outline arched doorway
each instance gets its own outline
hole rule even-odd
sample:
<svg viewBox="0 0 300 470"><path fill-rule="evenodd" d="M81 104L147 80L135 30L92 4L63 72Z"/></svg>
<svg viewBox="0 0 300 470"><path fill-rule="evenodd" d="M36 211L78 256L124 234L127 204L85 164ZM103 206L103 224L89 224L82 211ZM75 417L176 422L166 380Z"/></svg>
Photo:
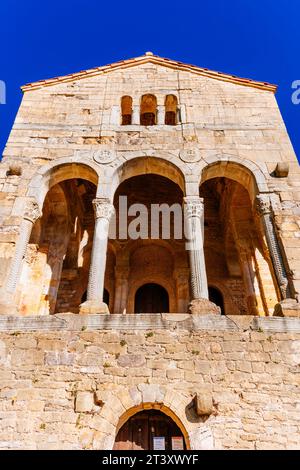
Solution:
<svg viewBox="0 0 300 470"><path fill-rule="evenodd" d="M168 293L165 288L158 284L154 283L149 283L140 287L137 291L135 295L135 313L169 313L169 297Z"/></svg>
<svg viewBox="0 0 300 470"><path fill-rule="evenodd" d="M181 430L173 420L162 412L158 410L144 410L135 414L125 422L117 434L113 450L185 450L186 448L185 440Z"/></svg>
<svg viewBox="0 0 300 470"><path fill-rule="evenodd" d="M210 286L208 286L209 300L214 303L221 308L221 314L224 315L225 313L223 296L221 292L217 288Z"/></svg>

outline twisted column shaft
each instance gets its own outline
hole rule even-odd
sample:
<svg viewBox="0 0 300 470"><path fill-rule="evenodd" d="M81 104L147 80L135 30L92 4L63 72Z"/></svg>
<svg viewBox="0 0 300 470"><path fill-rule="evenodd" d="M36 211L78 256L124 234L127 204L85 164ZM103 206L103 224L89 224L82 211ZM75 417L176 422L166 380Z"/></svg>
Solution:
<svg viewBox="0 0 300 470"><path fill-rule="evenodd" d="M6 286L6 290L8 293L13 294L15 290L20 277L23 258L25 256L31 233L33 226L35 222L41 215L39 207L36 201L32 200L27 203L24 213L23 218L20 227L20 232L16 244L14 256L12 262L7 280Z"/></svg>
<svg viewBox="0 0 300 470"><path fill-rule="evenodd" d="M208 291L204 252L203 243L204 209L203 198L191 196L184 198L184 212L186 237L188 241L187 249L189 250L191 287L192 300L203 298L208 299Z"/></svg>
<svg viewBox="0 0 300 470"><path fill-rule="evenodd" d="M290 296L289 282L277 236L274 225L272 209L271 203L271 199L269 194L261 194L256 197L256 209L261 219L263 226L265 230L266 239L275 274L277 279L280 291L283 299L289 298Z"/></svg>

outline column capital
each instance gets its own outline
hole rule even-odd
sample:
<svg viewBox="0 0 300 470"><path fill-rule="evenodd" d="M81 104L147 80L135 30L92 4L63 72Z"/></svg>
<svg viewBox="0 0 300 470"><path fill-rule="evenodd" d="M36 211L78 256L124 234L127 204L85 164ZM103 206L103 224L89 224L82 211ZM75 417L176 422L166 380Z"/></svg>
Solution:
<svg viewBox="0 0 300 470"><path fill-rule="evenodd" d="M204 212L204 199L200 197L196 196L187 196L183 198L184 203L184 207L186 212L187 217L202 217L202 216Z"/></svg>
<svg viewBox="0 0 300 470"><path fill-rule="evenodd" d="M114 207L110 200L106 198L95 198L92 202L93 204L95 216L96 219L100 218L104 218L108 220L109 221L112 216L114 212Z"/></svg>
<svg viewBox="0 0 300 470"><path fill-rule="evenodd" d="M271 205L270 195L268 194L260 194L256 196L255 201L255 208L257 212L260 216L270 214L272 210Z"/></svg>
<svg viewBox="0 0 300 470"><path fill-rule="evenodd" d="M42 216L38 203L34 200L29 200L26 204L24 212L23 217L25 220L29 220L33 225L36 221L36 220Z"/></svg>

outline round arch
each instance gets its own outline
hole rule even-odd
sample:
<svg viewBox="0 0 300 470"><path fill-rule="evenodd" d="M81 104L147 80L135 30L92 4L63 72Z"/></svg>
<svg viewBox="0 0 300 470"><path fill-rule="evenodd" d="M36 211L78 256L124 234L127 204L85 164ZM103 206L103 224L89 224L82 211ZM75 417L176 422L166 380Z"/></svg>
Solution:
<svg viewBox="0 0 300 470"><path fill-rule="evenodd" d="M66 157L66 158L56 160L53 162L40 168L33 177L28 185L27 196L35 198L41 208L42 208L45 197L51 187L65 180L76 178L84 179L93 183L97 188L99 177L99 166L93 163L90 159L84 158L71 158Z"/></svg>
<svg viewBox="0 0 300 470"><path fill-rule="evenodd" d="M213 178L224 177L236 181L246 188L249 194L251 201L253 202L256 195L260 192L268 192L269 190L267 183L267 173L262 171L262 169L254 162L234 156L228 155L216 155L216 156L205 160L202 165L202 169L200 179L200 186L206 181Z"/></svg>
<svg viewBox="0 0 300 470"><path fill-rule="evenodd" d="M137 289L135 293L134 304L135 304L134 309L135 313L169 313L169 306L170 302L169 298L169 294L166 288L161 284L155 283L146 283L141 286ZM158 297L154 304L155 311L148 311L143 308L145 305L145 297L149 299L150 295L153 299L153 293L155 293L155 297ZM153 303L151 299L152 307L153 309Z"/></svg>
<svg viewBox="0 0 300 470"><path fill-rule="evenodd" d="M168 407L163 404L155 403L142 403L131 408L123 413L123 415L119 419L116 429L115 440L122 426L134 416L142 411L149 411L154 410L159 411L168 417L174 422L181 432L183 436L185 443L186 449L189 450L191 449L189 436L187 431L185 427L179 417L173 412L171 408Z"/></svg>
<svg viewBox="0 0 300 470"><path fill-rule="evenodd" d="M112 195L114 195L119 185L124 181L132 177L148 174L154 174L162 176L174 182L179 186L185 196L185 178L181 169L173 163L162 158L151 156L142 156L133 158L123 163L117 167L112 177Z"/></svg>
<svg viewBox="0 0 300 470"><path fill-rule="evenodd" d="M134 313L135 297L136 293L143 285L148 284L158 284L166 290L169 297L169 312L176 312L176 296L171 282L168 281L164 276L154 275L144 276L143 278L131 283L130 288L128 294L128 313Z"/></svg>
<svg viewBox="0 0 300 470"><path fill-rule="evenodd" d="M111 386L105 388L101 395L104 404L99 415L102 418L101 423L101 430L93 444L94 449L111 450L114 444L116 436L119 430L126 421L137 412L146 409L154 409L159 410L171 417L180 429L185 438L187 449L198 450L214 449L214 439L212 429L205 423L203 419L196 414L191 404L194 395L192 392L186 393L172 387L159 384L150 384L140 383L129 388L125 387L115 386L112 390Z"/></svg>

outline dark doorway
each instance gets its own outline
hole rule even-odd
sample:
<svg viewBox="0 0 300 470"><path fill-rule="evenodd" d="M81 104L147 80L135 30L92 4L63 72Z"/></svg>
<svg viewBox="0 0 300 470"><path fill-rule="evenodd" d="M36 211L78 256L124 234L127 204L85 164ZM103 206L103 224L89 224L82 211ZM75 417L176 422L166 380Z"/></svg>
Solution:
<svg viewBox="0 0 300 470"><path fill-rule="evenodd" d="M165 288L157 284L153 283L149 283L142 286L138 289L135 295L135 313L169 313L169 298L168 293Z"/></svg>
<svg viewBox="0 0 300 470"><path fill-rule="evenodd" d="M147 411L141 411L130 418L121 428L117 434L113 450L159 450L158 447L164 447L165 450L184 450L186 449L184 437L180 429L172 419L160 411L154 410L149 410Z"/></svg>
<svg viewBox="0 0 300 470"><path fill-rule="evenodd" d="M222 293L216 288L214 287L209 286L208 289L209 296L209 300L214 303L221 308L221 314L224 315L225 315L224 302Z"/></svg>

